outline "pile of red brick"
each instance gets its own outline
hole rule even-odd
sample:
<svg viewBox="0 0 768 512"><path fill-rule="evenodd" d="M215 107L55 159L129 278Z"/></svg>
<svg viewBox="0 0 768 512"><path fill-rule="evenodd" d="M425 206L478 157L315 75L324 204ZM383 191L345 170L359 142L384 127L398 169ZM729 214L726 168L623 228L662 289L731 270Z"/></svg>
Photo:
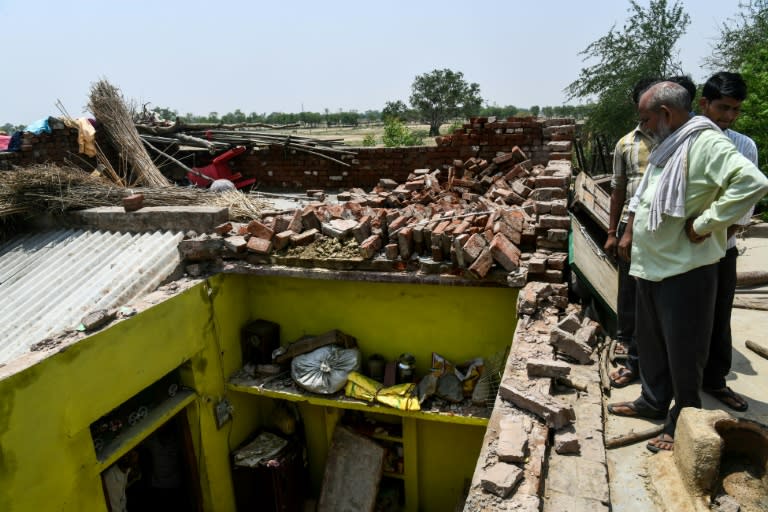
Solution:
<svg viewBox="0 0 768 512"><path fill-rule="evenodd" d="M356 260L383 260L401 264L390 267L401 271L409 262L425 260L440 264L442 273L447 268L482 279L495 267L509 273L508 282L520 286L529 279L550 282L561 282L567 258L567 240L570 223L566 202L571 176L571 163L564 160L552 161L546 166L534 166L522 150L516 147L511 151L499 154L490 161L476 157L454 161L443 177L440 170L416 169L403 184L384 178L371 192L355 189L338 194L338 204L316 202L291 212L270 212L247 224L233 225L229 223L219 228L225 258L248 258L255 262L268 263L270 256L279 256L328 238L347 244L353 239L359 247Z"/></svg>
<svg viewBox="0 0 768 512"><path fill-rule="evenodd" d="M538 161L539 153L543 153L549 160L570 159L571 149L571 143L575 135L575 126L571 119L548 119L542 129L542 122L531 117L525 118L511 117L504 120L498 120L494 117L477 117L464 124L450 135L435 138L437 145L442 146L462 147L476 145L500 146L509 144L530 147L531 157L534 161Z"/></svg>
<svg viewBox="0 0 768 512"><path fill-rule="evenodd" d="M21 147L19 151L11 152L0 152L0 170L9 170L16 166L25 166L38 163L54 162L62 163L69 159L74 159L72 155L78 155L79 148L78 141L78 129L66 127L63 122L55 118L49 118L49 124L51 128L51 133L44 133L37 134L26 132L22 133Z"/></svg>

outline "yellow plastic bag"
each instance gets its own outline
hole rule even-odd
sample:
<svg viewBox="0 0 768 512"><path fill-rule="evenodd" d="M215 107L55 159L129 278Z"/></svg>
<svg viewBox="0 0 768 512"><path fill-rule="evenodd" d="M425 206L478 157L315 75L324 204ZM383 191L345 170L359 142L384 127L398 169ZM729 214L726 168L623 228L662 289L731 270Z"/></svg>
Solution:
<svg viewBox="0 0 768 512"><path fill-rule="evenodd" d="M412 411L416 411L420 410L418 398L414 396L415 384L411 383L400 384L386 388L380 383L361 374L353 371L348 375L348 379L345 388L345 395L352 398L361 399L370 402L377 402L401 410Z"/></svg>

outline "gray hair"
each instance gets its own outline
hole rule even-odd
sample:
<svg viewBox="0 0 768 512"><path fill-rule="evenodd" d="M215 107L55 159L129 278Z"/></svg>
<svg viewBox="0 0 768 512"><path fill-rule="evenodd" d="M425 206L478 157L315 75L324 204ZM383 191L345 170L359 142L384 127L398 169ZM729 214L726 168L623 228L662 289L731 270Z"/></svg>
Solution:
<svg viewBox="0 0 768 512"><path fill-rule="evenodd" d="M690 95L684 87L674 82L665 81L653 85L645 92L649 95L647 109L655 111L664 106L681 110L688 112L691 102Z"/></svg>

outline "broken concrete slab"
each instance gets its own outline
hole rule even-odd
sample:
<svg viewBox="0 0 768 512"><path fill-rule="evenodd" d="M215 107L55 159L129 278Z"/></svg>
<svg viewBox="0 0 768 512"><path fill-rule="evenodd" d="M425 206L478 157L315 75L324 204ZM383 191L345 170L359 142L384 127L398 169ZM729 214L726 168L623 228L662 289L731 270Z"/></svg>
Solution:
<svg viewBox="0 0 768 512"><path fill-rule="evenodd" d="M552 345L560 352L570 357L583 364L587 364L591 362L591 357L592 349L589 345L580 342L570 333L558 328L555 328L551 330L549 342Z"/></svg>
<svg viewBox="0 0 768 512"><path fill-rule="evenodd" d="M563 361L539 359L531 359L526 362L527 373L529 377L543 377L556 378L568 376L571 371L571 366Z"/></svg>
<svg viewBox="0 0 768 512"><path fill-rule="evenodd" d="M202 235L194 239L184 239L179 243L178 248L182 259L189 261L203 261L214 260L220 257L222 248L224 245L223 239L217 236Z"/></svg>
<svg viewBox="0 0 768 512"><path fill-rule="evenodd" d="M383 468L385 449L377 443L342 426L337 426L334 432L333 439L328 454L321 492L316 512L326 512L351 511L370 512L374 510L375 503Z"/></svg>
<svg viewBox="0 0 768 512"><path fill-rule="evenodd" d="M586 460L582 458L565 455L553 454L550 458L548 476L546 483L546 494L550 495L554 492L559 492L574 498L581 498L591 500L608 505L610 501L607 482L607 470L605 464Z"/></svg>
<svg viewBox="0 0 768 512"><path fill-rule="evenodd" d="M528 411L544 419L548 426L557 429L569 424L575 419L574 411L571 406L562 403L549 396L542 394L534 389L525 387L524 383L518 383L509 379L501 383L499 389L499 393L502 398L511 402L518 407Z"/></svg>
<svg viewBox="0 0 768 512"><path fill-rule="evenodd" d="M520 415L513 415L511 414L501 418L498 445L497 450L499 461L512 463L524 461L527 455L528 439L529 433L532 427L530 418Z"/></svg>
<svg viewBox="0 0 768 512"><path fill-rule="evenodd" d="M164 230L185 232L191 230L201 233L210 233L215 232L216 227L227 222L229 217L228 208L203 206L165 206L163 207L146 207L134 212L125 212L122 207L101 207L72 212L69 215L69 219L77 223L84 224L99 230L129 232L138 232Z"/></svg>
<svg viewBox="0 0 768 512"><path fill-rule="evenodd" d="M720 462L724 441L720 434L715 429L715 422L731 418L730 414L720 410L713 411L691 408L684 408L680 413L675 431L675 439L674 460L684 485L693 496L709 496L714 492L720 469Z"/></svg>
<svg viewBox="0 0 768 512"><path fill-rule="evenodd" d="M562 330L572 334L574 334L582 327L582 323L578 316L572 313L570 313L563 319L558 323L557 327Z"/></svg>
<svg viewBox="0 0 768 512"><path fill-rule="evenodd" d="M555 452L559 454L576 454L580 453L580 443L579 438L574 430L573 426L568 426L555 432L554 444Z"/></svg>
<svg viewBox="0 0 768 512"><path fill-rule="evenodd" d="M545 497L543 510L546 512L557 512L561 511L576 512L609 512L611 509L609 505L598 500L570 495L571 494L555 491L549 491Z"/></svg>
<svg viewBox="0 0 768 512"><path fill-rule="evenodd" d="M506 497L513 492L523 477L523 471L515 465L502 462L498 462L486 470L484 475L481 481L481 485L484 490L502 498Z"/></svg>

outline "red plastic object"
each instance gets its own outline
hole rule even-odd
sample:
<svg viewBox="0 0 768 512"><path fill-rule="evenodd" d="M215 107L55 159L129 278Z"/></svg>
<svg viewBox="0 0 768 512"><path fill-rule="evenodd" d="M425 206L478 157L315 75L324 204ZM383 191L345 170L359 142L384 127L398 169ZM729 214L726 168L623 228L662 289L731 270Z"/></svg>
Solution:
<svg viewBox="0 0 768 512"><path fill-rule="evenodd" d="M230 168L227 162L231 159L245 152L247 148L244 146L238 146L229 150L214 158L211 164L201 167L194 167L193 170L198 173L208 176L211 180L205 178L191 172L186 173L188 178L195 186L202 188L208 188L213 180L224 179L232 181L237 189L246 187L256 182L256 178L244 178L241 173L233 173Z"/></svg>

